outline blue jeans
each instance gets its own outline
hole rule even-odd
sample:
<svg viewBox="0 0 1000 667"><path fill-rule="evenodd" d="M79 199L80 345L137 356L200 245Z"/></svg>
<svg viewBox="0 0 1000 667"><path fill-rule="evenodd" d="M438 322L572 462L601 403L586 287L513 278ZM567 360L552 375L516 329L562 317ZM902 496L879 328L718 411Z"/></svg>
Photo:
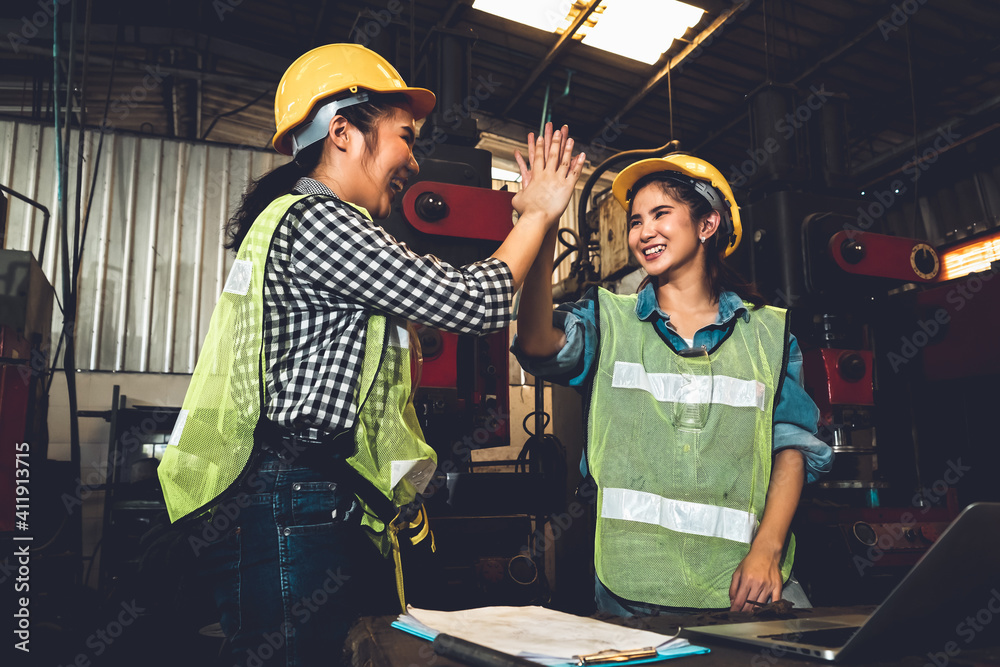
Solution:
<svg viewBox="0 0 1000 667"><path fill-rule="evenodd" d="M317 471L267 452L243 486L244 495L228 503L227 510L236 517L225 522L229 531L199 554L199 569L213 592L234 665L298 667L339 664L347 631L359 615L398 612L391 559L383 559L359 525L361 509L352 493ZM217 511L213 521L223 524L221 511Z"/></svg>
<svg viewBox="0 0 1000 667"><path fill-rule="evenodd" d="M597 610L623 617L644 616L655 616L667 614L676 615L703 613L704 609L674 608L628 601L611 593L595 574L595 599ZM794 573L790 573L789 578L783 586L781 598L793 602L795 609L811 608L812 606L801 585L794 577Z"/></svg>

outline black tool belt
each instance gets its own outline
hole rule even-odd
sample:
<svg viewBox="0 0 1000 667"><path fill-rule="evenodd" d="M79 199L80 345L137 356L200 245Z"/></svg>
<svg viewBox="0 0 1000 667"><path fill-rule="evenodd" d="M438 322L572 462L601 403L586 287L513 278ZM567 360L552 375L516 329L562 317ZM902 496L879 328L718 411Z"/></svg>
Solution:
<svg viewBox="0 0 1000 667"><path fill-rule="evenodd" d="M331 459L343 461L354 452L353 431L347 430L332 434L311 435L284 427L262 416L258 422L255 434L256 443L263 451L272 452L284 461L296 461L308 467L315 467L322 462L327 462Z"/></svg>
<svg viewBox="0 0 1000 667"><path fill-rule="evenodd" d="M353 429L334 434L306 435L281 426L261 416L255 431L257 445L261 450L273 453L286 462L294 462L321 472L332 481L343 484L353 493L363 500L376 514L380 520L388 525L396 518L399 511L379 490L348 463L347 459L355 450ZM414 509L407 508L397 520L407 520L416 514L419 504Z"/></svg>

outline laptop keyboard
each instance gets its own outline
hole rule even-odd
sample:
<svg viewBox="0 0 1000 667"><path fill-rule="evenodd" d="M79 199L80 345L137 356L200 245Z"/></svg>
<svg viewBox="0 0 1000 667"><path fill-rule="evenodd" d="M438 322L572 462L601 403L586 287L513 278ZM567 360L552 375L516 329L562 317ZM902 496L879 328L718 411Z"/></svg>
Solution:
<svg viewBox="0 0 1000 667"><path fill-rule="evenodd" d="M832 628L758 636L761 638L765 638L792 643L802 643L831 648L841 647L856 633L859 627L839 627Z"/></svg>

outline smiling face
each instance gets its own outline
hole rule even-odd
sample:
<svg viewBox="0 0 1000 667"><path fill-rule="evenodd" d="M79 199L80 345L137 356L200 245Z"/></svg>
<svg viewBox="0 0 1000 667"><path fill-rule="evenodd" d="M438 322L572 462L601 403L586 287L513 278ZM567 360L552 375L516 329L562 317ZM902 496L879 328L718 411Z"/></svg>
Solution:
<svg viewBox="0 0 1000 667"><path fill-rule="evenodd" d="M686 270L704 270L704 258L698 255L703 252L699 236L700 228L704 227L703 221L694 221L689 205L670 194L669 187L661 182L652 182L643 187L634 197L628 221L628 240L629 246L640 265L650 276L670 280Z"/></svg>
<svg viewBox="0 0 1000 667"><path fill-rule="evenodd" d="M363 135L355 129L359 141L354 141L351 148L354 152L353 158L359 166L355 173L350 194L345 197L350 201L366 208L375 220L389 216L394 198L405 188L407 180L418 173L419 169L412 152L416 136L413 114L406 107L391 107L389 114L379 120L375 128L375 135L370 142L365 142Z"/></svg>

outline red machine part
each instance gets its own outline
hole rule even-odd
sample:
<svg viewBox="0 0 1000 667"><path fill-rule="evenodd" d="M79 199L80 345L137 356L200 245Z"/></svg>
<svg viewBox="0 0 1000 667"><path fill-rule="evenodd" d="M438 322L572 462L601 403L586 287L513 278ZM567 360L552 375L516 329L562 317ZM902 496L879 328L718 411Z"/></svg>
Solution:
<svg viewBox="0 0 1000 667"><path fill-rule="evenodd" d="M940 261L936 251L933 247L919 240L858 231L840 231L832 236L828 243L828 252L839 267L846 272L866 276L886 278L908 282L933 282L940 272Z"/></svg>
<svg viewBox="0 0 1000 667"><path fill-rule="evenodd" d="M0 509L0 532L14 531L16 457L17 445L23 442L27 426L27 414L30 397L29 384L31 349L30 342L10 326L0 326L0 502L4 503Z"/></svg>
<svg viewBox="0 0 1000 667"><path fill-rule="evenodd" d="M403 210L407 221L417 230L429 234L452 237L503 242L513 227L512 217L513 211L511 203L514 193L483 188L430 181L422 181L413 184L403 197Z"/></svg>
<svg viewBox="0 0 1000 667"><path fill-rule="evenodd" d="M468 398L472 405L458 405L459 409L472 408L477 427L484 426L486 431L477 434L477 445L484 447L508 444L510 404L508 386L508 333L506 329L482 336L472 337L469 350L460 349L460 336L418 325L417 332L421 342L422 361L418 391L424 389L433 393L437 390L453 390L461 384L459 380L460 371L467 372L471 370L467 367L459 368L459 364L471 364L472 384Z"/></svg>
<svg viewBox="0 0 1000 667"><path fill-rule="evenodd" d="M1000 300L1000 281L996 277L996 272L983 272L968 275L922 292L916 297L920 314L916 328L898 341L893 341L895 347L889 360L895 370L921 353L924 376L929 380L945 380L988 375L1000 373L1000 349L991 333L1000 329L1000 310L995 306Z"/></svg>
<svg viewBox="0 0 1000 667"><path fill-rule="evenodd" d="M873 405L872 352L867 350L835 349L822 348L805 351L803 355L804 374L813 391L813 397L823 416L830 414L832 405Z"/></svg>
<svg viewBox="0 0 1000 667"><path fill-rule="evenodd" d="M458 335L440 331L434 330L421 336L422 355L423 359L420 374L419 387L455 387L457 383L457 367L456 363L457 355ZM424 327L417 327L419 332Z"/></svg>

